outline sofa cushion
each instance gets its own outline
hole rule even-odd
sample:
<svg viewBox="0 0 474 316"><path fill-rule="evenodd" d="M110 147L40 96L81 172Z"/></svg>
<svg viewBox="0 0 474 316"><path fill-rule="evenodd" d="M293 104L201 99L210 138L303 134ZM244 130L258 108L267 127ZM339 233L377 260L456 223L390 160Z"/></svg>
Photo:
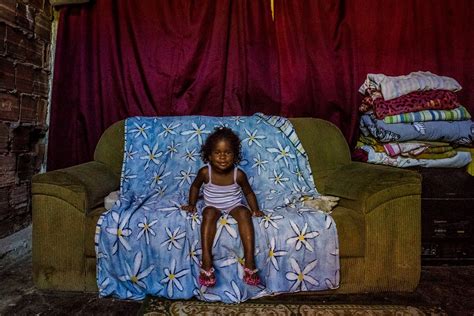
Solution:
<svg viewBox="0 0 474 316"><path fill-rule="evenodd" d="M67 168L36 175L32 179L32 194L38 194L51 196L59 198L72 205L79 210L84 212L102 204L105 196L119 187L119 178L110 171L107 166L99 162L94 161Z"/></svg>
<svg viewBox="0 0 474 316"><path fill-rule="evenodd" d="M336 223L339 243L339 253L341 258L350 257L363 257L365 253L365 242L366 238L365 225L365 217L361 212L341 206L337 206L333 211L331 215Z"/></svg>
<svg viewBox="0 0 474 316"><path fill-rule="evenodd" d="M390 200L405 196L416 195L421 195L421 176L418 172L392 167L375 165L357 162L353 162L335 171L328 177L322 192L328 195L334 195L340 197L339 205L345 207L365 213L368 213L378 206Z"/></svg>

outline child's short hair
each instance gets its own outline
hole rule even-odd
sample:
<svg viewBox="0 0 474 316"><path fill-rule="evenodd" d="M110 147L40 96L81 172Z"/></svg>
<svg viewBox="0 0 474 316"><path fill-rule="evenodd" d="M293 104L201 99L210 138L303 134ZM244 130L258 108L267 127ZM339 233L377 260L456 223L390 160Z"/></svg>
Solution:
<svg viewBox="0 0 474 316"><path fill-rule="evenodd" d="M225 140L229 142L234 153L234 162L238 163L242 160L241 151L241 143L240 139L236 133L232 129L225 127L216 127L212 133L210 134L201 148L201 158L204 163L209 163L209 156L211 155L213 147L215 146L217 142L221 140Z"/></svg>

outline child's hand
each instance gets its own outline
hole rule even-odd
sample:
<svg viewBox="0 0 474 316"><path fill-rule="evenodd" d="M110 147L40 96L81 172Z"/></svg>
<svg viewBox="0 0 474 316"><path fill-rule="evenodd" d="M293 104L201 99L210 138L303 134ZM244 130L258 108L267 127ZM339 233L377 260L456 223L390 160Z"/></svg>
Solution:
<svg viewBox="0 0 474 316"><path fill-rule="evenodd" d="M197 211L195 210L197 210L195 205L183 205L182 204L181 209L187 211L187 212L191 212L193 213Z"/></svg>
<svg viewBox="0 0 474 316"><path fill-rule="evenodd" d="M265 213L260 210L256 210L252 212L252 215L256 217L261 217L265 215Z"/></svg>

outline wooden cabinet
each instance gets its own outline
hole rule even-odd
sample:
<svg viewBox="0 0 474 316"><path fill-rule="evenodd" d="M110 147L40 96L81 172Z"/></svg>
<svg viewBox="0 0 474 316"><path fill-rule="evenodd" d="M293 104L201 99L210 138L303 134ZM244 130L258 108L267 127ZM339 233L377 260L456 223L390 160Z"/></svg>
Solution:
<svg viewBox="0 0 474 316"><path fill-rule="evenodd" d="M423 175L422 188L422 263L426 265L447 263L448 264L474 264L474 178L462 169L448 169L426 168L418 170Z"/></svg>

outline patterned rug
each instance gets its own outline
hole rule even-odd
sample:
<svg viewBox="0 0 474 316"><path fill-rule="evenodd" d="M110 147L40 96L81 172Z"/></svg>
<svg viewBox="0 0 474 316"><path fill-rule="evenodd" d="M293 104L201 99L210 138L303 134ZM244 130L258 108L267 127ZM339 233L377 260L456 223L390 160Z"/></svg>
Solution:
<svg viewBox="0 0 474 316"><path fill-rule="evenodd" d="M398 316L419 315L448 315L439 308L427 307L416 307L400 305L370 305L348 304L318 304L306 302L302 303L270 301L268 302L254 301L249 301L239 304L210 303L196 300L176 301L167 300L153 297L155 298L147 298L144 303L141 314L145 316L152 316L165 315L167 316L184 315L289 315L293 316L300 315L308 316L325 315L333 316L360 315L383 316L394 315Z"/></svg>

